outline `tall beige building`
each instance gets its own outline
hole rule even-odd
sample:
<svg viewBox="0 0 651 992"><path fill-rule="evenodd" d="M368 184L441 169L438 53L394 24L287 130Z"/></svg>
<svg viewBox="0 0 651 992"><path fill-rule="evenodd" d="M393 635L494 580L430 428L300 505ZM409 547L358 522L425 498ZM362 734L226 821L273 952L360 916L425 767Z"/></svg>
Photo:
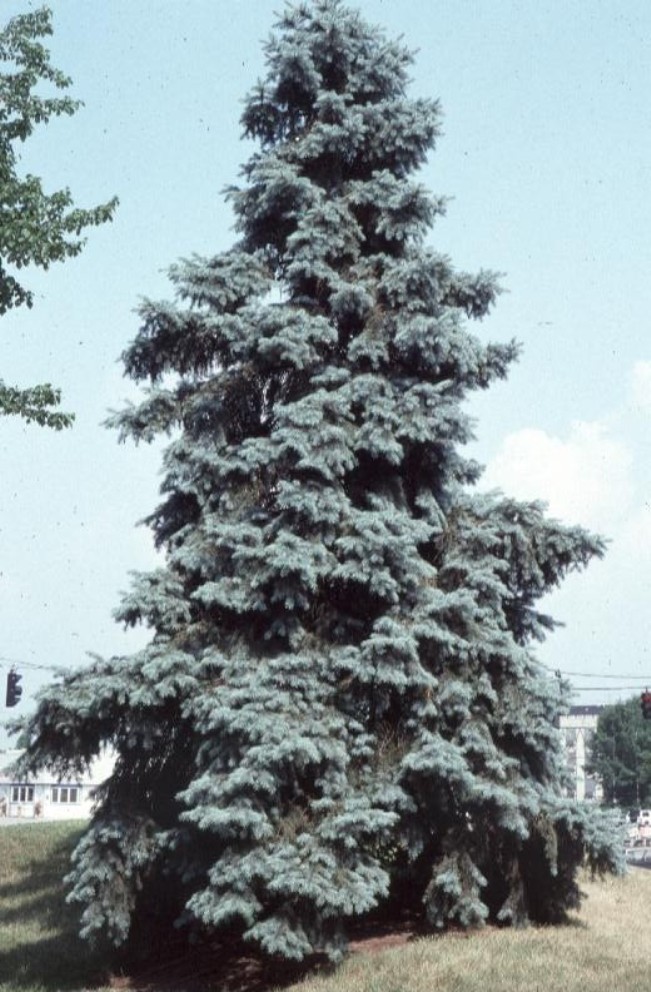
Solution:
<svg viewBox="0 0 651 992"><path fill-rule="evenodd" d="M602 788L596 777L586 773L586 764L588 763L591 739L597 727L598 717L603 707L597 705L571 706L569 713L559 718L559 725L563 739L567 764L573 786L568 790L570 796L582 801L600 802L603 797Z"/></svg>

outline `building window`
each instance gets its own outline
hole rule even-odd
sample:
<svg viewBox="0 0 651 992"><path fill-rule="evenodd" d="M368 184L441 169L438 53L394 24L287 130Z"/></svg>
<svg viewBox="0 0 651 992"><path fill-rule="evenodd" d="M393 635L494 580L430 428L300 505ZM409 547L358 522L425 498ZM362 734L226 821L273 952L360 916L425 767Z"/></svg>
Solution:
<svg viewBox="0 0 651 992"><path fill-rule="evenodd" d="M52 803L75 804L79 802L79 791L78 787L72 786L56 786L51 788L51 799Z"/></svg>
<svg viewBox="0 0 651 992"><path fill-rule="evenodd" d="M12 801L14 803L23 803L28 802L30 803L34 801L34 785L12 785L11 789Z"/></svg>

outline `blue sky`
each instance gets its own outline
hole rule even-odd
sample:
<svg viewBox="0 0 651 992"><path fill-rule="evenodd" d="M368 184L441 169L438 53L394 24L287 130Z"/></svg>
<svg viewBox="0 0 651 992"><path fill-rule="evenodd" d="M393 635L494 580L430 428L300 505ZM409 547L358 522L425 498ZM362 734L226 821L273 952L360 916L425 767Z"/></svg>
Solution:
<svg viewBox="0 0 651 992"><path fill-rule="evenodd" d="M489 340L520 339L524 354L509 379L472 402L478 437L472 453L487 465L485 482L517 496L546 498L554 515L595 528L612 540L608 556L550 598L549 608L568 624L539 651L548 666L600 676L576 681L576 686L613 686L613 693L586 691L580 700L603 702L651 675L649 601L651 585L651 349L648 342L651 307L651 115L651 8L642 0L455 0L455 4L410 0L362 0L356 6L418 52L413 70L413 93L441 98L445 131L421 178L431 190L451 196L447 217L439 221L429 240L463 269L488 268L502 272L505 291L493 316L476 329ZM121 200L114 224L91 232L84 255L26 279L36 292L35 308L2 318L0 373L11 385L51 381L63 387L65 408L78 414L74 429L59 435L7 420L0 422L0 588L1 672L14 660L24 674L24 709L49 672L34 666L83 664L89 653L127 652L144 642L144 632L124 633L111 617L131 570L148 569L155 561L147 531L134 525L157 504L160 450L122 446L100 423L134 391L122 377L117 358L136 331L138 298L169 296L165 269L180 256L224 250L234 241L231 212L221 195L251 151L240 139L241 99L263 69L262 47L281 0L103 0L49 0L54 13L53 62L71 75L84 107L74 118L52 122L25 145L22 166L43 177L47 189L69 185L79 205L91 205L117 194ZM4 19L31 6L4 0Z"/></svg>

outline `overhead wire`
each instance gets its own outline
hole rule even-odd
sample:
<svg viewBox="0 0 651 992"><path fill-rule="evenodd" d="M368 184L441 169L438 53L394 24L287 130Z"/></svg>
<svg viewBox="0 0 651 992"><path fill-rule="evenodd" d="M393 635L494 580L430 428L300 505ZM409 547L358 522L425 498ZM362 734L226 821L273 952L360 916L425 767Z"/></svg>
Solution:
<svg viewBox="0 0 651 992"><path fill-rule="evenodd" d="M60 671L63 666L50 665L46 665L28 661L22 659L12 658L4 656L0 656L0 664L9 664L13 666L17 666L24 668L55 672Z"/></svg>
<svg viewBox="0 0 651 992"><path fill-rule="evenodd" d="M637 686L580 686L580 692L604 692L627 691L638 693L641 687Z"/></svg>
<svg viewBox="0 0 651 992"><path fill-rule="evenodd" d="M606 674L591 672L580 672L553 668L540 661L543 668L552 675L559 679L564 678L577 679L590 678L600 680L609 680L621 682L630 681L636 681L651 685L651 675L611 674ZM641 685L601 685L587 686L583 685L576 687L582 692L605 692L628 691L636 693L641 689Z"/></svg>
<svg viewBox="0 0 651 992"><path fill-rule="evenodd" d="M621 680L639 680L649 682L651 681L651 676L647 675L612 674L590 673L568 671L557 669L553 671L559 671L563 675L573 677L602 679Z"/></svg>
<svg viewBox="0 0 651 992"><path fill-rule="evenodd" d="M558 668L554 668L540 661L540 665L552 675L558 678L562 677L573 678L591 678L599 680L624 681L639 681L651 686L651 675L613 674L604 674L592 672L584 672L565 670ZM4 663L29 669L53 672L60 672L66 667L61 665L50 665L33 662L22 659L0 655L0 665ZM639 691L640 685L621 685L609 686L580 686L580 691L587 692Z"/></svg>

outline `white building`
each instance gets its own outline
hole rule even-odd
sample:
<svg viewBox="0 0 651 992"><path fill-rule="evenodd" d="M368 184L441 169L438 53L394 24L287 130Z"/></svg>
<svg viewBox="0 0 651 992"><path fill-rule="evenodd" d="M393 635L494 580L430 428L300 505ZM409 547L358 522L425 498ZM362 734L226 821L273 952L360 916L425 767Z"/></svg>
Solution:
<svg viewBox="0 0 651 992"><path fill-rule="evenodd" d="M590 754L591 739L595 732L602 707L597 705L572 706L568 714L560 716L559 723L564 745L567 765L573 784L572 797L582 801L586 800L600 802L603 798L603 790L596 777L587 774L586 767Z"/></svg>
<svg viewBox="0 0 651 992"><path fill-rule="evenodd" d="M93 763L88 773L79 778L60 780L53 773L46 770L30 779L17 778L12 772L12 767L22 751L14 750L0 752L0 817L55 820L84 819L91 815L94 789L111 774L114 763L114 755L108 752L104 754Z"/></svg>

